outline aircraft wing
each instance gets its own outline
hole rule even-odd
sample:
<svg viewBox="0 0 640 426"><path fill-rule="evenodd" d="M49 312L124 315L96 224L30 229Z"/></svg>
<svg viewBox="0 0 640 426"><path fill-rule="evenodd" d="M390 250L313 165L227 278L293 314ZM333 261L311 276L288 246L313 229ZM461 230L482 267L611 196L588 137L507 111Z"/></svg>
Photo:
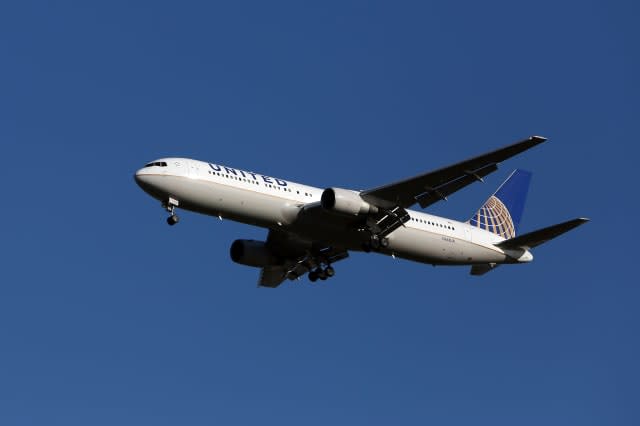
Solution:
<svg viewBox="0 0 640 426"><path fill-rule="evenodd" d="M322 245L312 244L298 240L295 236L286 232L272 229L269 233L267 240L267 246L282 260L281 264L262 268L260 274L258 286L274 288L278 286L286 279L294 280L312 270L323 264L327 265L338 261L347 258L349 255L347 250L341 248Z"/></svg>
<svg viewBox="0 0 640 426"><path fill-rule="evenodd" d="M360 194L363 199L370 203L388 208L395 206L407 208L418 202L423 209L476 181L482 181L483 177L497 170L499 163L518 154L546 141L545 137L533 136L525 140L461 162L433 171L372 189L364 191Z"/></svg>

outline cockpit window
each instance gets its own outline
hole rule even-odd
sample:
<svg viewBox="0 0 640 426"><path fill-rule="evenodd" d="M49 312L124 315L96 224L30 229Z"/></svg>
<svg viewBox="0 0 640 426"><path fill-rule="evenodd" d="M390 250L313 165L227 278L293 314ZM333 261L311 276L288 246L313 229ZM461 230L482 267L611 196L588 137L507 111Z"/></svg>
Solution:
<svg viewBox="0 0 640 426"><path fill-rule="evenodd" d="M154 166L165 167L167 166L167 163L163 161L164 162L155 162L149 163L144 166L145 168Z"/></svg>

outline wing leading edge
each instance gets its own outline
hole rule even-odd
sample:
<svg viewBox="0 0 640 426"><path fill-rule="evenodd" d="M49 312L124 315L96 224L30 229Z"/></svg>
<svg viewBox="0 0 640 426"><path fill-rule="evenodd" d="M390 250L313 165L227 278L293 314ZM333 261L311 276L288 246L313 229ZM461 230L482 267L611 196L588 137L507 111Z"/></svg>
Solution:
<svg viewBox="0 0 640 426"><path fill-rule="evenodd" d="M373 204L379 204L396 205L407 209L418 202L423 209L439 200L446 200L447 196L463 188L476 181L482 181L484 177L498 169L498 163L512 157L546 141L546 138L539 136L532 136L527 139L484 154L443 168L369 190L363 191L360 195L367 201Z"/></svg>

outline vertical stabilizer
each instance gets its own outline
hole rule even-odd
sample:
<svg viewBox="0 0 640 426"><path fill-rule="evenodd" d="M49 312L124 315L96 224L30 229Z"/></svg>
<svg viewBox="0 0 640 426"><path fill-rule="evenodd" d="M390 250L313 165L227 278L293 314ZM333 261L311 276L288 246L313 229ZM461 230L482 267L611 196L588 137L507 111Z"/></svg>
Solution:
<svg viewBox="0 0 640 426"><path fill-rule="evenodd" d="M514 238L517 233L519 224L522 216L532 174L527 171L516 169L498 189L484 204L469 221L470 224L498 235L506 239Z"/></svg>

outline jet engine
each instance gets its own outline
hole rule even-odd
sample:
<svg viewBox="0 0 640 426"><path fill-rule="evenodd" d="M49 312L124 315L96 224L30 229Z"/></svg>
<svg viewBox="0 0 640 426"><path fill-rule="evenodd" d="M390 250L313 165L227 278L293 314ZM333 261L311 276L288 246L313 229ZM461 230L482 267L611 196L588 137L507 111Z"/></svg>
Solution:
<svg viewBox="0 0 640 426"><path fill-rule="evenodd" d="M354 191L338 188L328 188L323 191L321 198L321 204L324 209L330 211L347 215L376 214L378 211L377 207L368 203L362 199L358 193Z"/></svg>
<svg viewBox="0 0 640 426"><path fill-rule="evenodd" d="M257 267L264 267L279 264L278 258L269 249L264 241L248 240L240 239L233 242L230 248L230 255L232 260L237 263L248 266Z"/></svg>

